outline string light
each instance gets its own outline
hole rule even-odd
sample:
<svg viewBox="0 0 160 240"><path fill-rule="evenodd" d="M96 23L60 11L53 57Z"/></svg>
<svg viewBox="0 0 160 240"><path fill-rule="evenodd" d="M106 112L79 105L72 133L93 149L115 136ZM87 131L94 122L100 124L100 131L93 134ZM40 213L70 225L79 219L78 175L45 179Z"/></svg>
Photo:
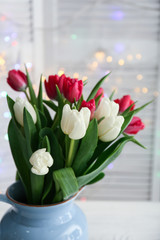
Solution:
<svg viewBox="0 0 160 240"><path fill-rule="evenodd" d="M72 40L76 40L77 39L77 35L76 34L72 34L71 37Z"/></svg>
<svg viewBox="0 0 160 240"><path fill-rule="evenodd" d="M160 96L159 95L159 92L158 91L154 91L153 95L156 97Z"/></svg>
<svg viewBox="0 0 160 240"><path fill-rule="evenodd" d="M17 70L21 69L20 68L20 63L19 65L18 63L14 65L14 68Z"/></svg>
<svg viewBox="0 0 160 240"><path fill-rule="evenodd" d="M4 112L3 114L4 118L10 118L11 117L11 113L9 112Z"/></svg>
<svg viewBox="0 0 160 240"><path fill-rule="evenodd" d="M119 65L122 66L126 63L125 62L123 59L120 59L118 62Z"/></svg>
<svg viewBox="0 0 160 240"><path fill-rule="evenodd" d="M43 82L44 82L46 78L43 74L41 79L42 81Z"/></svg>
<svg viewBox="0 0 160 240"><path fill-rule="evenodd" d="M132 61L133 59L133 57L130 53L127 57L128 62L129 61Z"/></svg>
<svg viewBox="0 0 160 240"><path fill-rule="evenodd" d="M18 42L16 40L11 43L13 47L14 46L17 46Z"/></svg>
<svg viewBox="0 0 160 240"><path fill-rule="evenodd" d="M140 88L138 87L137 86L134 90L135 93L140 93Z"/></svg>
<svg viewBox="0 0 160 240"><path fill-rule="evenodd" d="M75 72L73 75L74 78L79 78L79 73Z"/></svg>
<svg viewBox="0 0 160 240"><path fill-rule="evenodd" d="M81 197L80 200L82 202L86 202L87 200L87 198L85 197Z"/></svg>
<svg viewBox="0 0 160 240"><path fill-rule="evenodd" d="M110 170L113 169L114 166L113 163L111 163L106 167Z"/></svg>
<svg viewBox="0 0 160 240"><path fill-rule="evenodd" d="M8 136L7 132L4 136L4 138L7 142L8 140Z"/></svg>
<svg viewBox="0 0 160 240"><path fill-rule="evenodd" d="M32 63L31 62L27 62L26 65L26 66L28 69L32 68Z"/></svg>
<svg viewBox="0 0 160 240"><path fill-rule="evenodd" d="M0 56L0 66L4 66L5 65L5 61L3 57Z"/></svg>
<svg viewBox="0 0 160 240"><path fill-rule="evenodd" d="M95 53L95 56L98 61L101 62L104 60L105 54L103 51L99 51Z"/></svg>
<svg viewBox="0 0 160 240"><path fill-rule="evenodd" d="M0 17L0 21L5 21L6 19L6 15L5 17L4 15Z"/></svg>
<svg viewBox="0 0 160 240"><path fill-rule="evenodd" d="M110 63L110 61L111 63L113 59L112 56L108 56L106 59L106 61Z"/></svg>
<svg viewBox="0 0 160 240"><path fill-rule="evenodd" d="M5 42L9 42L10 40L10 36L5 36L4 39Z"/></svg>
<svg viewBox="0 0 160 240"><path fill-rule="evenodd" d="M60 69L58 72L59 77L60 76L64 74L64 70Z"/></svg>
<svg viewBox="0 0 160 240"><path fill-rule="evenodd" d="M142 91L144 94L148 93L148 88L144 87L143 86Z"/></svg>
<svg viewBox="0 0 160 240"><path fill-rule="evenodd" d="M6 97L7 96L7 92L5 91L3 91L0 93L1 97Z"/></svg>
<svg viewBox="0 0 160 240"><path fill-rule="evenodd" d="M85 81L89 78L87 76L83 76L82 80Z"/></svg>
<svg viewBox="0 0 160 240"><path fill-rule="evenodd" d="M143 79L143 75L142 74L138 74L136 78L138 79L136 80L142 80Z"/></svg>
<svg viewBox="0 0 160 240"><path fill-rule="evenodd" d="M142 55L138 53L137 55L136 53L136 59L140 60L142 57Z"/></svg>

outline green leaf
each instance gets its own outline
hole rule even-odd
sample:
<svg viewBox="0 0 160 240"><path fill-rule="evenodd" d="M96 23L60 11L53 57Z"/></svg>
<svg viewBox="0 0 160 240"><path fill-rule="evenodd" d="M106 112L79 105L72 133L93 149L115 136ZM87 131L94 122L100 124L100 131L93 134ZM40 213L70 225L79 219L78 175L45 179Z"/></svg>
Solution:
<svg viewBox="0 0 160 240"><path fill-rule="evenodd" d="M81 105L84 98L83 99L83 95L82 95L77 104L77 110L79 110Z"/></svg>
<svg viewBox="0 0 160 240"><path fill-rule="evenodd" d="M15 103L7 94L7 101L10 112L13 118L14 118L14 111L13 107Z"/></svg>
<svg viewBox="0 0 160 240"><path fill-rule="evenodd" d="M135 105L136 102L135 102L129 106L122 114L122 116L124 116L125 117L130 111L133 105Z"/></svg>
<svg viewBox="0 0 160 240"><path fill-rule="evenodd" d="M31 180L32 196L32 204L40 205L41 204L41 200L43 191L44 183L44 175L39 175L33 174L31 171Z"/></svg>
<svg viewBox="0 0 160 240"><path fill-rule="evenodd" d="M112 72L109 73L100 79L99 81L95 86L91 92L87 99L87 102L95 97L96 94L101 85L104 81L110 74Z"/></svg>
<svg viewBox="0 0 160 240"><path fill-rule="evenodd" d="M87 184L91 185L89 184L94 184L101 180L105 177L105 173L101 172L102 173L99 173L97 177L96 177L91 181Z"/></svg>
<svg viewBox="0 0 160 240"><path fill-rule="evenodd" d="M111 94L109 98L110 100L111 102L112 100L116 90L114 89Z"/></svg>
<svg viewBox="0 0 160 240"><path fill-rule="evenodd" d="M92 156L94 152L97 145L98 138L98 134L97 123L96 119L93 119L90 123L88 128L84 137L81 141L81 143L79 149L77 153L74 161L72 167L75 172L76 176L80 176L85 171L88 166L88 162Z"/></svg>
<svg viewBox="0 0 160 240"><path fill-rule="evenodd" d="M8 129L8 134L10 147L15 164L21 180L23 184L25 189L28 202L29 203L31 203L31 195L32 197L31 190L31 183L30 178L31 166L29 162L29 158L27 150L27 146L26 141L24 137L17 126L14 120L12 119L11 118Z"/></svg>
<svg viewBox="0 0 160 240"><path fill-rule="evenodd" d="M130 141L132 137L130 138L123 137L118 140L113 144L99 156L97 160L89 170L89 171L90 172L85 175L78 177L77 179L79 186L80 187L81 187L87 184L99 175L99 173L105 169L109 164L119 156L125 144Z"/></svg>
<svg viewBox="0 0 160 240"><path fill-rule="evenodd" d="M62 117L62 113L64 104L63 98L57 85L56 86L57 93L58 99L58 109L57 113L58 117L58 122L60 123Z"/></svg>
<svg viewBox="0 0 160 240"><path fill-rule="evenodd" d="M48 137L49 136L45 136L42 142L42 148L46 148L46 151L50 153L51 151L50 143Z"/></svg>
<svg viewBox="0 0 160 240"><path fill-rule="evenodd" d="M37 99L38 109L43 113L44 112L43 105L43 98L42 100L43 96L42 81L42 75L41 75L39 87L39 91Z"/></svg>
<svg viewBox="0 0 160 240"><path fill-rule="evenodd" d="M49 107L56 112L57 112L58 108L58 107L53 101L49 100L50 101L46 100L43 100L44 103Z"/></svg>
<svg viewBox="0 0 160 240"><path fill-rule="evenodd" d="M37 107L37 101L35 93L33 89L29 74L27 67L25 66L27 78L29 91L32 105L36 105Z"/></svg>
<svg viewBox="0 0 160 240"><path fill-rule="evenodd" d="M57 193L58 192L59 194L59 189L61 189L63 195L63 199L66 200L72 196L79 191L79 189L76 177L72 168L64 168L53 172L53 176L54 180L55 181L57 185L59 185Z"/></svg>
<svg viewBox="0 0 160 240"><path fill-rule="evenodd" d="M27 147L27 149L29 157L30 159L30 157L34 151L36 151L38 148L38 134L36 128L36 127L30 114L26 109L25 107L24 110L23 114L24 124L24 130L25 136Z"/></svg>
<svg viewBox="0 0 160 240"><path fill-rule="evenodd" d="M137 145L145 149L147 148L134 138L134 136L130 136L124 133L123 134L124 136L130 138L132 137L131 141Z"/></svg>
<svg viewBox="0 0 160 240"><path fill-rule="evenodd" d="M98 106L98 104L100 99L102 95L101 93L95 100L96 109Z"/></svg>
<svg viewBox="0 0 160 240"><path fill-rule="evenodd" d="M41 130L39 135L42 139L46 136L48 137L50 144L50 148L51 148L50 152L52 157L53 157L54 161L54 163L52 167L49 169L54 170L56 170L64 167L64 158L61 146L58 141L53 131L51 131L53 130L49 128L45 128Z"/></svg>
<svg viewBox="0 0 160 240"><path fill-rule="evenodd" d="M52 119L48 110L46 106L43 105L44 109L44 114L46 118L47 122L47 127L51 127L52 125L53 120Z"/></svg>

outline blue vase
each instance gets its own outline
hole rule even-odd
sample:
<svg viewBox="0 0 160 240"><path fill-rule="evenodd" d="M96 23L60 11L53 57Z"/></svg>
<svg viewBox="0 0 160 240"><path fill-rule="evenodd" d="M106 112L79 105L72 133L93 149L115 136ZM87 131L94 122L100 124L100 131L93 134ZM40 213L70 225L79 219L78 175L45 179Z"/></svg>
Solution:
<svg viewBox="0 0 160 240"><path fill-rule="evenodd" d="M88 240L88 230L86 218L82 211L74 202L77 195L74 196L70 199L61 203L50 205L34 206L36 205L29 205L22 203L23 201L22 196L24 195L22 186L20 182L16 182L9 187L5 195L0 194L0 201L2 201L11 204L12 206L4 216L1 221L0 226L0 240Z"/></svg>

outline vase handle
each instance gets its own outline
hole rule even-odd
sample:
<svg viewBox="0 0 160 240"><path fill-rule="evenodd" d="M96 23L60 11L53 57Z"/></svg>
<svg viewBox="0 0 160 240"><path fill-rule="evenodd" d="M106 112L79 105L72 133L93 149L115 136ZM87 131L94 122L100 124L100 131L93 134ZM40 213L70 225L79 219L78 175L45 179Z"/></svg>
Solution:
<svg viewBox="0 0 160 240"><path fill-rule="evenodd" d="M3 202L10 204L11 204L11 203L5 194L0 194L0 201Z"/></svg>

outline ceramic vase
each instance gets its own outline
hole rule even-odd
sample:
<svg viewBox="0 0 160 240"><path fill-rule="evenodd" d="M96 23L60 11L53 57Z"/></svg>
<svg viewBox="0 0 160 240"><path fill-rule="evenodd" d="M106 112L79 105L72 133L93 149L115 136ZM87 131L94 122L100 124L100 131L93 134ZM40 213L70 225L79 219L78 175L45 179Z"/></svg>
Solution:
<svg viewBox="0 0 160 240"><path fill-rule="evenodd" d="M0 240L88 240L88 230L86 218L84 214L80 208L75 204L75 200L78 194L77 194L70 199L66 201L57 204L49 205L28 205L23 203L23 190L22 186L20 182L16 182L9 187L6 193L6 195L0 194L0 201L7 203L12 205L2 219L0 223Z"/></svg>

